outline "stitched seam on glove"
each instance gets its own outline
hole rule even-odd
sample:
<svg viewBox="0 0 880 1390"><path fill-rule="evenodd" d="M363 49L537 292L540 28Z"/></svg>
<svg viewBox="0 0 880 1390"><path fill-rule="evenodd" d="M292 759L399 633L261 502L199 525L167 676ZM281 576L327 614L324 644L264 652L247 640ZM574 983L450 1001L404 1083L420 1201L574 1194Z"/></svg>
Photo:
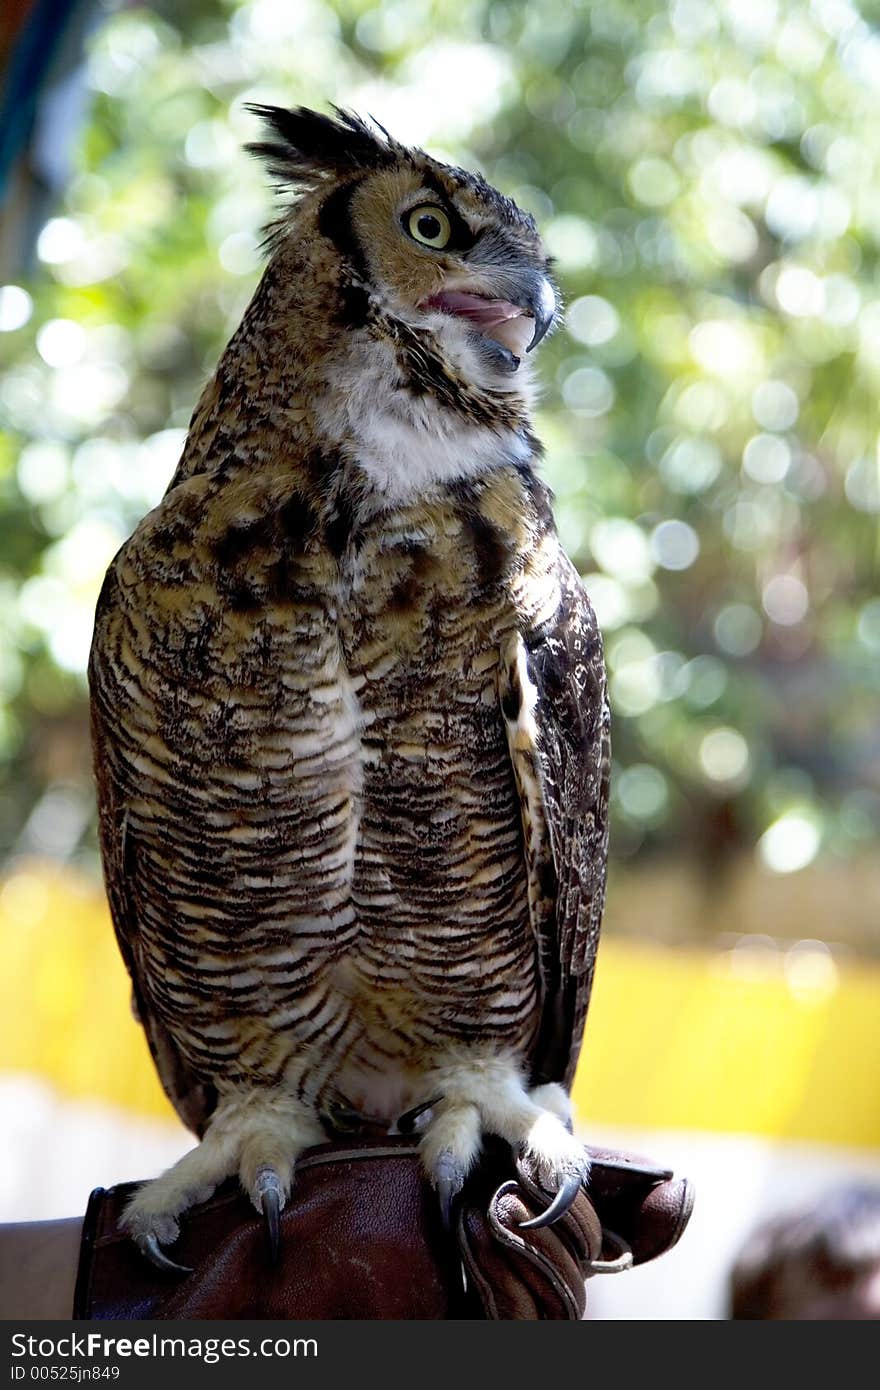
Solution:
<svg viewBox="0 0 880 1390"><path fill-rule="evenodd" d="M561 1280L554 1265L538 1250L527 1242L524 1237L517 1236L502 1222L498 1214L497 1204L500 1197L517 1193L518 1183L510 1181L499 1187L489 1203L488 1214L490 1227L499 1243L524 1257L546 1277L548 1281L571 1311L569 1316L574 1320L580 1320L581 1312L576 1298L569 1285Z"/></svg>

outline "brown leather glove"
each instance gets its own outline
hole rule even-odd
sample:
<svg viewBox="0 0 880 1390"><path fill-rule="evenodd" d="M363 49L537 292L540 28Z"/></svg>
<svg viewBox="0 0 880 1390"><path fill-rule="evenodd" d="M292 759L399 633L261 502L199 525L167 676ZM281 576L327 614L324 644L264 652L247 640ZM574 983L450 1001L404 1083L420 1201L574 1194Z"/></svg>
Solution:
<svg viewBox="0 0 880 1390"><path fill-rule="evenodd" d="M590 1178L566 1215L550 1227L522 1231L521 1225L545 1209L548 1199L519 1162L513 1175L498 1186L497 1177L504 1160L500 1149L493 1150L472 1183L466 1188L458 1219L459 1244L467 1279L481 1310L475 1315L495 1319L581 1319L586 1305L585 1280L602 1273L617 1273L660 1255L677 1243L689 1221L694 1199L692 1183L635 1155L585 1146L591 1160Z"/></svg>
<svg viewBox="0 0 880 1390"><path fill-rule="evenodd" d="M410 1139L387 1138L321 1145L306 1152L297 1163L295 1194L282 1215L280 1258L271 1264L264 1224L232 1180L185 1217L172 1257L196 1271L182 1278L162 1273L147 1262L117 1224L135 1183L93 1192L85 1217L73 1316L82 1319L319 1319L580 1318L585 1306L584 1280L610 1263L615 1267L652 1258L675 1243L686 1225L692 1203L690 1184L628 1156L595 1150L589 1193L580 1192L570 1212L552 1227L520 1233L517 1223L538 1213L546 1203L524 1172L516 1173L505 1147L493 1146L460 1196L451 1233L443 1229L438 1203Z"/></svg>

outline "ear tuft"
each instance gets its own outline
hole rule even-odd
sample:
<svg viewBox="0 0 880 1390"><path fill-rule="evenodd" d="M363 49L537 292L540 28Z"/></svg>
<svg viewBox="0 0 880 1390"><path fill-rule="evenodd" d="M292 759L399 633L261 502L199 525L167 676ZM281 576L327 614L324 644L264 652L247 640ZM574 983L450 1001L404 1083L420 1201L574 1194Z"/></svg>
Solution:
<svg viewBox="0 0 880 1390"><path fill-rule="evenodd" d="M393 142L382 137L355 114L335 107L337 119L300 107L292 110L249 102L245 108L262 119L275 139L247 144L246 149L267 162L270 174L281 183L302 185L314 183L327 176L350 174L388 164L393 157Z"/></svg>

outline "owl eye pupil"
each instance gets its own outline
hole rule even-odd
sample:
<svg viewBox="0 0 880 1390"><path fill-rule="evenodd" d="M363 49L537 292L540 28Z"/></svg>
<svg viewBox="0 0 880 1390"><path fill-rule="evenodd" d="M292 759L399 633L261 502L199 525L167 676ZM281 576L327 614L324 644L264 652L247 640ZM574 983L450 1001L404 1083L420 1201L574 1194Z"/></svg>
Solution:
<svg viewBox="0 0 880 1390"><path fill-rule="evenodd" d="M422 214L417 221L417 227L419 234L428 240L435 239L441 235L442 229L440 222L434 215L428 214Z"/></svg>
<svg viewBox="0 0 880 1390"><path fill-rule="evenodd" d="M424 204L411 210L402 218L404 230L419 243L435 250L443 250L450 240L452 230L449 217L441 207L428 204Z"/></svg>

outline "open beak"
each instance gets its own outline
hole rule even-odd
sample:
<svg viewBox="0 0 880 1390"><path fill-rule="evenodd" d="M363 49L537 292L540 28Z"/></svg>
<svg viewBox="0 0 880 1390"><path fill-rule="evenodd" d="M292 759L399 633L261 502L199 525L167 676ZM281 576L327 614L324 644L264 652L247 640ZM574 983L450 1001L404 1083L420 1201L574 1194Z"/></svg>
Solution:
<svg viewBox="0 0 880 1390"><path fill-rule="evenodd" d="M482 293L443 289L423 303L422 308L438 310L467 320L478 333L502 346L516 361L516 366L524 354L530 352L544 337L552 324L557 310L556 296L551 284L543 275L535 274L522 284L522 294L516 294L517 301L490 298Z"/></svg>

